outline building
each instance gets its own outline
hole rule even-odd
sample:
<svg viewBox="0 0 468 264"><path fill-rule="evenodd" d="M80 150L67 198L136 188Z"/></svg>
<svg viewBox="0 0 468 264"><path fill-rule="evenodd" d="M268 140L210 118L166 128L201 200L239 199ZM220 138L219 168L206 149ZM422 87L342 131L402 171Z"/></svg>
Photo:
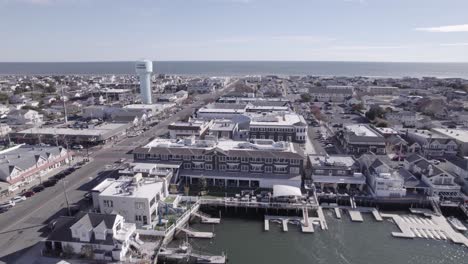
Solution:
<svg viewBox="0 0 468 264"><path fill-rule="evenodd" d="M0 151L0 180L10 184L9 188L11 192L20 186L28 183L54 169L69 163L73 157L73 153L67 151L64 147L19 145Z"/></svg>
<svg viewBox="0 0 468 264"><path fill-rule="evenodd" d="M100 212L108 214L113 212L117 212L125 218L126 222L135 223L137 227L142 228L142 227L153 228L157 223L159 218L158 213L158 205L160 200L167 196L167 188L164 181L154 177L143 177L141 173L137 173L132 177L127 177L123 176L118 179L106 179L91 190L93 199L93 203Z"/></svg>
<svg viewBox="0 0 468 264"><path fill-rule="evenodd" d="M8 113L7 118L7 124L10 125L22 125L35 126L33 127L40 126L43 122L43 115L39 114L37 111L33 110L27 110L22 109L18 110L13 110Z"/></svg>
<svg viewBox="0 0 468 264"><path fill-rule="evenodd" d="M313 87L309 88L309 93L313 101L326 102L345 102L347 98L352 97L354 94L353 89L349 88L339 87L340 88L329 87L323 88L325 87Z"/></svg>
<svg viewBox="0 0 468 264"><path fill-rule="evenodd" d="M132 89L107 88L100 88L98 89L94 89L91 94L95 99L98 98L96 99L102 98L103 102L111 103L114 102L129 102L133 101L134 97Z"/></svg>
<svg viewBox="0 0 468 264"><path fill-rule="evenodd" d="M343 130L338 133L338 139L341 143L346 152L349 154L359 155L365 153L370 152L378 154L386 154L386 147L385 138L372 128L369 125L361 124L346 125Z"/></svg>
<svg viewBox="0 0 468 264"><path fill-rule="evenodd" d="M392 169L389 165L385 163L374 154L363 154L359 159L361 165L361 169L365 175L367 179L367 184L370 190L374 196L379 197L394 197L398 198L406 196L406 188L404 187L405 181L403 177L396 170Z"/></svg>
<svg viewBox="0 0 468 264"><path fill-rule="evenodd" d="M177 121L179 122L174 122L168 126L170 137L172 139L195 136L197 138L203 138L206 133L207 133L209 128L212 123L204 120L194 120L186 122Z"/></svg>
<svg viewBox="0 0 468 264"><path fill-rule="evenodd" d="M398 112L390 112L385 114L385 119L391 123L393 125L401 125L407 127L416 127L417 125L418 117L416 113L415 112L407 111L402 111Z"/></svg>
<svg viewBox="0 0 468 264"><path fill-rule="evenodd" d="M457 154L459 147L456 141L447 136L443 134L427 130L407 130L406 135L407 140L409 143L408 148L409 152L413 153L417 153L422 155L427 158L436 157L453 156Z"/></svg>
<svg viewBox="0 0 468 264"><path fill-rule="evenodd" d="M135 162L174 164L180 166L179 178L187 184L198 185L201 179L206 179L208 185L224 187L261 188L271 188L276 184L290 185L300 187L303 172L304 156L302 150L298 145L288 142L275 142L271 140L253 140L249 142L243 142L228 140L211 141L207 140L196 140L192 137L184 140L176 140L156 139L144 146L138 148L133 151Z"/></svg>
<svg viewBox="0 0 468 264"><path fill-rule="evenodd" d="M6 124L0 124L0 137L4 138L5 137L9 134L12 130L10 126Z"/></svg>
<svg viewBox="0 0 468 264"><path fill-rule="evenodd" d="M196 116L200 118L209 119L232 119L246 113L246 104L232 104L216 103L212 103L206 105L198 110Z"/></svg>
<svg viewBox="0 0 468 264"><path fill-rule="evenodd" d="M429 186L430 194L432 196L438 196L444 198L448 198L459 197L461 188L455 181L455 176L442 169L438 166L428 161L428 160L417 154L413 154L405 160L405 169L414 174L420 175L422 181Z"/></svg>
<svg viewBox="0 0 468 264"><path fill-rule="evenodd" d="M152 61L146 60L142 60L144 61L138 61L135 66L136 72L139 76L140 84L140 89L141 99L143 104L151 104L152 100L151 75L153 71L153 66Z"/></svg>
<svg viewBox="0 0 468 264"><path fill-rule="evenodd" d="M308 126L303 116L292 112L279 112L277 113L250 114L251 119L249 127L249 134L251 139L271 139L275 141L286 141L300 143L305 143L307 136Z"/></svg>
<svg viewBox="0 0 468 264"><path fill-rule="evenodd" d="M399 89L398 87L386 86L370 86L365 89L367 95L396 95L399 93Z"/></svg>
<svg viewBox="0 0 468 264"><path fill-rule="evenodd" d="M454 156L446 158L446 162L441 162L439 165L440 167L449 173L450 173L456 177L455 181L459 183L460 183L463 192L467 195L468 195L468 158L466 157L462 158L457 156Z"/></svg>
<svg viewBox="0 0 468 264"><path fill-rule="evenodd" d="M453 129L437 128L433 128L431 131L441 134L451 139L455 140L459 147L459 154L462 156L468 156L468 130L466 129Z"/></svg>
<svg viewBox="0 0 468 264"><path fill-rule="evenodd" d="M327 188L331 188L335 193L339 190L345 190L348 192L353 189L357 189L362 191L366 183L366 179L361 172L359 164L356 159L351 156L339 155L326 156L318 155L309 155L307 166L311 174L307 176L307 181L311 181L323 191Z"/></svg>
<svg viewBox="0 0 468 264"><path fill-rule="evenodd" d="M209 131L209 136L214 138L215 139L222 139L220 138L229 139L234 139L237 135L239 128L238 123L236 123L230 120L225 119L221 119L219 120L213 120L210 126Z"/></svg>
<svg viewBox="0 0 468 264"><path fill-rule="evenodd" d="M99 123L95 124L89 123L76 123L73 125L60 125L53 127L32 128L10 134L11 140L16 143L23 143L36 144L45 143L53 145L57 145L61 144L66 145L76 144L91 145L105 144L126 134L126 130L132 125L129 123Z"/></svg>
<svg viewBox="0 0 468 264"><path fill-rule="evenodd" d="M188 98L188 94L187 91L184 91L182 90L172 94L164 94L158 97L158 102L166 102L179 104L186 100Z"/></svg>
<svg viewBox="0 0 468 264"><path fill-rule="evenodd" d="M136 228L135 224L127 223L121 215L113 214L86 213L82 212L73 217L63 216L58 218L54 228L45 242L45 252L50 253L54 252L59 256L61 253L82 255L86 252L88 256L96 260L107 261L126 261L131 259L126 257L130 252L130 246L138 247L139 236L136 232Z"/></svg>

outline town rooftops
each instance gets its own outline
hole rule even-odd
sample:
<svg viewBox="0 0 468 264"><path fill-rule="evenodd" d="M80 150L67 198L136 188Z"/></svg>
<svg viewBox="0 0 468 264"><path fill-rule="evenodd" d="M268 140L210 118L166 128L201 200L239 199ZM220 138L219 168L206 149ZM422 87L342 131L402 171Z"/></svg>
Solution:
<svg viewBox="0 0 468 264"><path fill-rule="evenodd" d="M351 156L339 155L324 156L320 155L309 155L308 157L310 162L312 166L320 166L341 167L350 167L356 165L357 165L357 161Z"/></svg>
<svg viewBox="0 0 468 264"><path fill-rule="evenodd" d="M28 134L32 135L39 134L55 135L78 136L86 136L105 137L105 136L121 130L128 126L128 124L116 123L102 123L104 124L89 127L84 129L80 128L71 128L59 126L53 127L36 127L17 132L17 133L22 134Z"/></svg>
<svg viewBox="0 0 468 264"><path fill-rule="evenodd" d="M354 133L356 136L365 137L372 137L376 138L377 137L382 137L377 132L372 129L367 125L357 124L351 124L353 125L349 125L345 126L345 129L350 132Z"/></svg>
<svg viewBox="0 0 468 264"><path fill-rule="evenodd" d="M162 189L163 183L152 178L143 178L138 176L130 177L123 177L123 176L116 180L110 180L110 184L100 192L100 196L127 197L140 198L144 198L151 199L155 197L155 192Z"/></svg>
<svg viewBox="0 0 468 264"><path fill-rule="evenodd" d="M250 126L274 126L297 125L308 125L303 117L303 116L293 112L281 112L277 113L272 113L252 114L248 114L251 118Z"/></svg>
<svg viewBox="0 0 468 264"><path fill-rule="evenodd" d="M464 143L468 143L468 130L456 129L452 129L436 128L432 129L432 130L447 137L451 138Z"/></svg>
<svg viewBox="0 0 468 264"><path fill-rule="evenodd" d="M194 121L186 122L182 122L180 121L171 123L168 127L168 129L175 129L194 130L200 130L205 126L207 125L207 122L202 120L192 120Z"/></svg>
<svg viewBox="0 0 468 264"><path fill-rule="evenodd" d="M290 142L274 142L273 140L263 139L252 140L248 142L243 141L225 140L214 141L208 140L196 140L193 138L188 138L181 140L175 140L156 138L145 146L135 149L133 153L140 154L150 154L155 153L171 155L203 155L215 151L228 154L235 156L244 156L255 157L259 156L264 157L280 157L301 159L305 158L303 152L298 145Z"/></svg>

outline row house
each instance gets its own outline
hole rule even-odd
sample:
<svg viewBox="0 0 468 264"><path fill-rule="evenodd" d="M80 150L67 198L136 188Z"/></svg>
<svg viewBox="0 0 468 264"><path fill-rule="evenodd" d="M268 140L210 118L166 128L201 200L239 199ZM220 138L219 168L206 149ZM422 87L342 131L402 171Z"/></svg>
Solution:
<svg viewBox="0 0 468 264"><path fill-rule="evenodd" d="M303 173L304 155L301 148L297 145L289 142L275 142L271 140L252 140L248 142L243 142L228 140L211 141L207 140L196 140L192 138L178 141L172 140L156 139L148 144L133 151L135 162L160 163L176 164L180 166L178 177L187 184L198 184L202 178L207 180L208 185L235 187L251 187L272 188L276 183L300 187Z"/></svg>
<svg viewBox="0 0 468 264"><path fill-rule="evenodd" d="M340 142L343 147L348 154L359 155L370 152L378 154L386 154L386 145L385 138L379 133L368 125L360 124L355 124L346 126L338 132L337 138Z"/></svg>
<svg viewBox="0 0 468 264"><path fill-rule="evenodd" d="M461 188L455 181L455 176L442 169L441 167L437 166L421 156L417 154L413 154L406 159L404 163L404 167L409 171L414 174L420 175L422 181L429 186L431 196L438 196L442 198L448 198L459 197Z"/></svg>
<svg viewBox="0 0 468 264"><path fill-rule="evenodd" d="M325 102L345 102L347 98L352 97L354 94L353 89L338 88L328 87L327 88L321 87L313 87L309 88L309 96L310 94L312 100L314 101Z"/></svg>
<svg viewBox="0 0 468 264"><path fill-rule="evenodd" d="M407 130L406 135L408 142L408 148L409 152L413 153L417 153L429 158L434 157L453 156L457 154L458 150L458 145L456 141L442 134L435 132L427 130Z"/></svg>

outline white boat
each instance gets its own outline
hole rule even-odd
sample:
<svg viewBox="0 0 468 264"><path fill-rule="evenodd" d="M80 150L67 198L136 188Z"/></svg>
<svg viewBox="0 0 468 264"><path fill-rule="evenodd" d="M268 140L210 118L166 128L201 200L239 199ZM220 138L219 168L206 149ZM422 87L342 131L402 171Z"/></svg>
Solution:
<svg viewBox="0 0 468 264"><path fill-rule="evenodd" d="M414 228L413 230L412 228L413 234L414 232L417 237L422 237L421 233L419 232L417 228Z"/></svg>
<svg viewBox="0 0 468 264"><path fill-rule="evenodd" d="M461 232L467 231L467 229L463 224L461 221L454 217L448 217L447 219L450 224L457 230Z"/></svg>

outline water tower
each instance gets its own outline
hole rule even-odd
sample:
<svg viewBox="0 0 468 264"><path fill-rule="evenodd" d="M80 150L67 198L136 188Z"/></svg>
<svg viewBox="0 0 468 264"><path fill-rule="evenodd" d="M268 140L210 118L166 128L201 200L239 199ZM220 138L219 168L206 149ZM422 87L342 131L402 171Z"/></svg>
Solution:
<svg viewBox="0 0 468 264"><path fill-rule="evenodd" d="M151 78L151 75L153 71L153 68L152 61L148 60L143 60L141 61L137 61L136 64L136 72L139 76L140 82L140 92L143 105L144 104L151 104L152 102Z"/></svg>

